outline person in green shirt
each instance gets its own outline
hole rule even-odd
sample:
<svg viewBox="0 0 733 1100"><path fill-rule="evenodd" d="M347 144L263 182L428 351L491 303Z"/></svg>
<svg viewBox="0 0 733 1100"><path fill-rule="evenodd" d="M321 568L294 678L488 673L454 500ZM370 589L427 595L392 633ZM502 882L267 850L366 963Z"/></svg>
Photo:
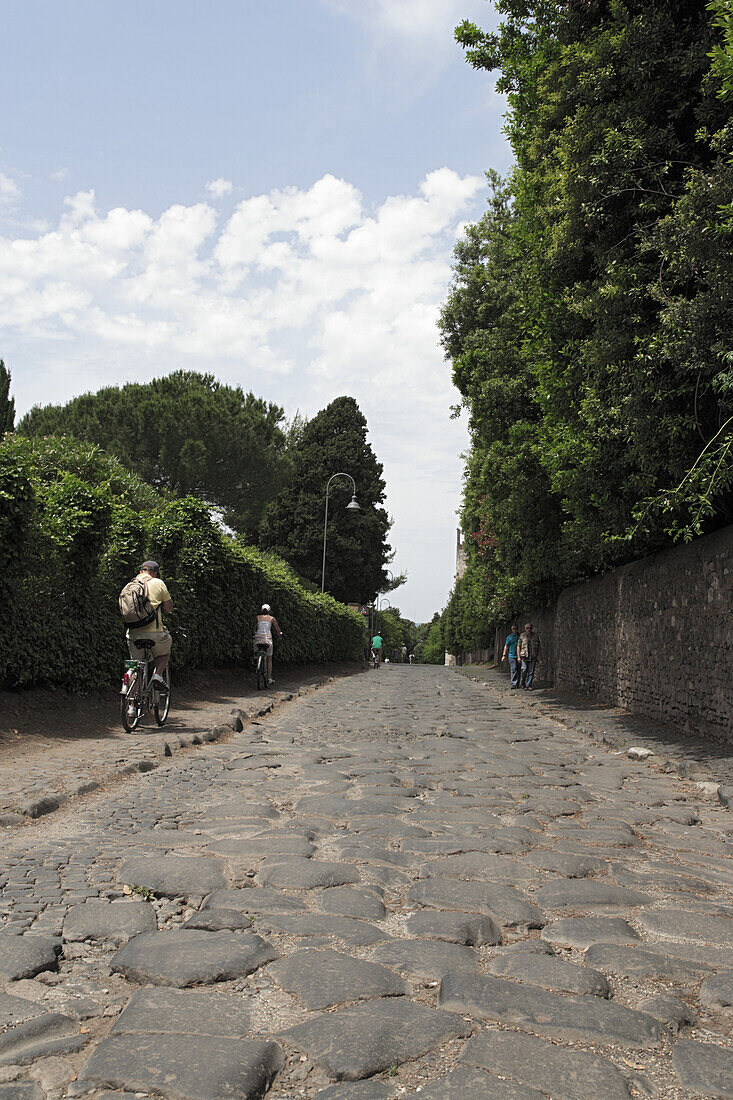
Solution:
<svg viewBox="0 0 733 1100"><path fill-rule="evenodd" d="M372 637L371 645L372 653L378 664L381 664L381 654L383 643L382 637L378 634Z"/></svg>

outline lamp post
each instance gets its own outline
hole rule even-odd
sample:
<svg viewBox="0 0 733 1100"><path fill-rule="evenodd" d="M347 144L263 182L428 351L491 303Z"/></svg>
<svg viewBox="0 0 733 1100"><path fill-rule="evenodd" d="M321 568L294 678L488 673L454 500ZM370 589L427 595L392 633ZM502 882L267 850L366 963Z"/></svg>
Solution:
<svg viewBox="0 0 733 1100"><path fill-rule="evenodd" d="M342 472L337 472L328 479L326 490L324 524L323 549L322 564L322 583L321 588L322 594L325 590L325 573L326 559L327 529L329 494L331 482L336 478L341 477L346 477L351 481L353 489L352 497L350 503L346 506L346 510L354 512L362 511L356 499L356 487L353 477L349 474Z"/></svg>

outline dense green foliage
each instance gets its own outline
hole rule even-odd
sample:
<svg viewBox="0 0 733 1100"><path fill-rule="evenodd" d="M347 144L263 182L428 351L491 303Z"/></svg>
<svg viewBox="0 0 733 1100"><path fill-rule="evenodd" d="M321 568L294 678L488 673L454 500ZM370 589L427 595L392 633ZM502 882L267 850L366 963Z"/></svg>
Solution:
<svg viewBox="0 0 733 1100"><path fill-rule="evenodd" d="M0 437L6 432L13 431L15 418L15 406L14 399L10 395L11 376L2 359L0 359Z"/></svg>
<svg viewBox="0 0 733 1100"><path fill-rule="evenodd" d="M416 657L419 662L444 665L446 646L443 636L442 616L436 612L430 624L424 624L428 628L422 632L416 647Z"/></svg>
<svg viewBox="0 0 733 1100"><path fill-rule="evenodd" d="M391 606L380 608L378 615L378 628L383 641L383 652L385 657L392 658L394 648L400 650L403 644L407 647L408 653L414 651L418 638L418 626L412 621L402 616L399 608Z"/></svg>
<svg viewBox="0 0 733 1100"><path fill-rule="evenodd" d="M456 32L472 66L499 71L499 88L509 95L507 130L517 162L507 182L491 174L488 212L456 246L454 283L440 322L445 350L470 420L471 441L462 518L468 541L468 571L457 584L441 622L442 641L453 651L489 644L490 625L517 610L551 599L563 585L733 520L733 351L733 129L725 96L731 29L717 3L717 23L701 0L595 0L497 0L504 22L495 34L465 23Z"/></svg>
<svg viewBox="0 0 733 1100"><path fill-rule="evenodd" d="M176 606L170 621L187 633L174 644L173 668L253 664L251 640L257 611L264 601L271 604L285 635L277 647L277 659L292 662L359 659L363 651L362 619L329 597L306 592L285 564L223 534L202 502L194 497L177 498L151 487L97 447L64 438L30 439L13 434L0 441L0 601L3 607L3 642L0 652L0 685L11 687L50 683L83 690L113 682L127 653L117 606L118 591L145 558L158 559Z"/></svg>
<svg viewBox="0 0 733 1100"><path fill-rule="evenodd" d="M217 381L210 375L181 371L145 384L132 383L77 397L64 406L37 406L20 421L17 431L28 436L66 435L95 444L114 455L152 485L182 495L193 494L221 511L224 522L243 537L253 542L267 500L278 490L287 472L286 438L281 428L283 409Z"/></svg>
<svg viewBox="0 0 733 1100"><path fill-rule="evenodd" d="M360 512L346 510L352 494L352 485L346 477L333 480L330 488L325 585L328 592L340 601L366 603L388 587L384 566L391 555L386 540L390 524L383 503L386 495L381 466L367 441L367 422L353 398L341 397L332 402L303 427L291 452L291 481L269 505L260 529L259 545L272 550L290 563L297 573L320 588L326 487L332 475L342 472L353 476Z"/></svg>

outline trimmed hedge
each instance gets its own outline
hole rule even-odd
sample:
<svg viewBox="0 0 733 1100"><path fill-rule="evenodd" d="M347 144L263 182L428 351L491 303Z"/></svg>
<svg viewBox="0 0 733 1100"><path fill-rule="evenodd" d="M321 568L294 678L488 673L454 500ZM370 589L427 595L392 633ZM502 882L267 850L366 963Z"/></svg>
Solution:
<svg viewBox="0 0 733 1100"><path fill-rule="evenodd" d="M0 440L0 686L9 687L56 684L82 691L114 682L127 654L117 603L119 590L145 558L157 559L176 606L168 621L186 631L174 644L173 668L210 667L238 664L253 665L252 638L255 615L264 601L271 604L285 635L275 656L290 663L359 659L364 645L362 618L328 596L306 591L283 561L243 545L221 531L200 499L178 499L158 492L97 447L60 436L36 440L7 435Z"/></svg>

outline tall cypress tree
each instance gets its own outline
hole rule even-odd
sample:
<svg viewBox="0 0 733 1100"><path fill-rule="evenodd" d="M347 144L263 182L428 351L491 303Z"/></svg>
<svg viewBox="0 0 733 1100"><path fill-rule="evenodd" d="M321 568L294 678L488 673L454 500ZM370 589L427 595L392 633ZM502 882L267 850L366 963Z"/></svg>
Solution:
<svg viewBox="0 0 733 1100"><path fill-rule="evenodd" d="M0 437L6 432L13 432L15 417L15 405L14 398L10 396L10 391L11 375L1 358L0 361Z"/></svg>
<svg viewBox="0 0 733 1100"><path fill-rule="evenodd" d="M385 483L381 476L383 469L367 440L367 422L354 399L346 396L336 399L306 424L292 457L292 480L269 505L260 529L260 545L281 555L303 577L320 587L322 561L324 510L327 483L333 474L343 472L353 476L361 512L346 511L352 492L351 483L345 478L334 479L330 488L325 587L334 597L344 602L369 600L388 586L384 565L390 558L390 548L386 541L390 522L384 507Z"/></svg>

